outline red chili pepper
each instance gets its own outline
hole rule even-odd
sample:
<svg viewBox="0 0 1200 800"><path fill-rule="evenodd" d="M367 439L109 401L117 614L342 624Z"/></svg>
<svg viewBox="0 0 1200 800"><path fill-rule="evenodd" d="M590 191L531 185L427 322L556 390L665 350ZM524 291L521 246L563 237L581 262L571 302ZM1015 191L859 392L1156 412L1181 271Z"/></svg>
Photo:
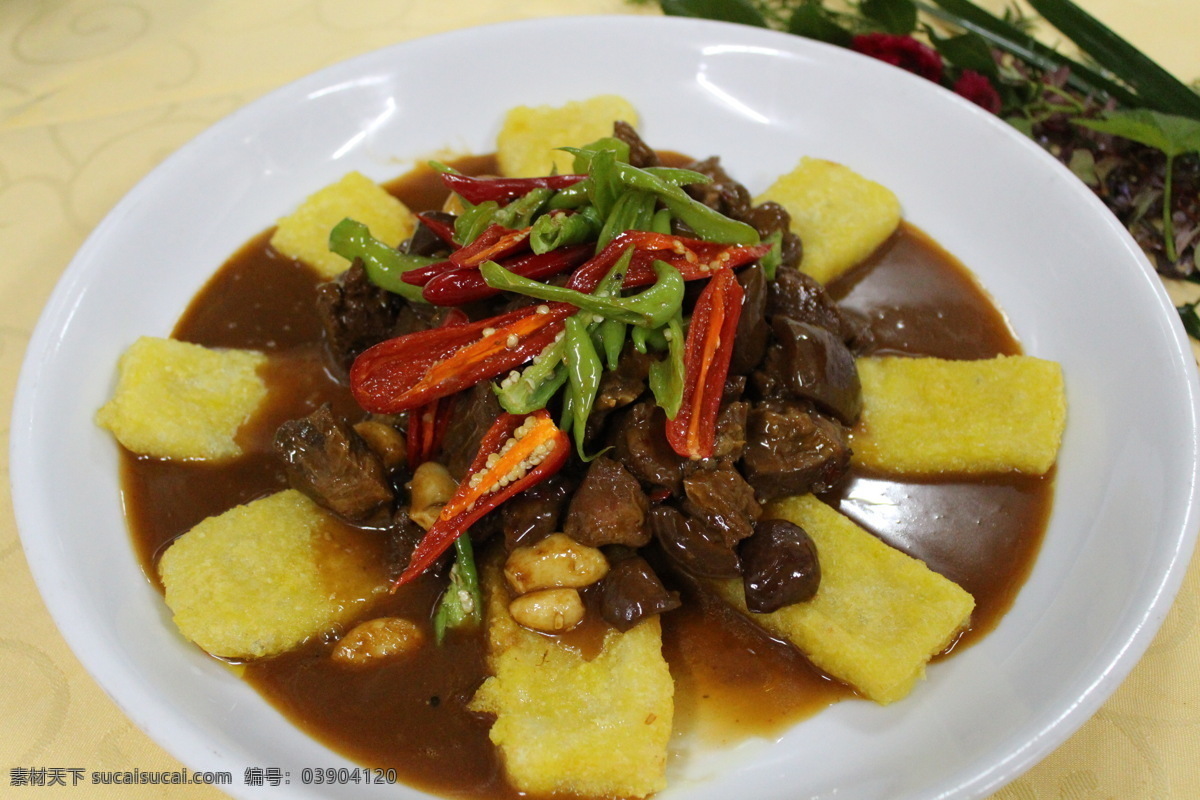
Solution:
<svg viewBox="0 0 1200 800"><path fill-rule="evenodd" d="M459 248L459 244L454 240L454 229L452 225L448 224L444 221L425 212L416 213L417 218L433 233L441 240L455 250Z"/></svg>
<svg viewBox="0 0 1200 800"><path fill-rule="evenodd" d="M666 425L666 436L673 450L680 455L692 459L708 458L712 455L716 423L734 344L744 293L732 270L720 269L714 274L696 302L686 338L684 355L685 377L682 401L679 411Z"/></svg>
<svg viewBox="0 0 1200 800"><path fill-rule="evenodd" d="M624 289L652 284L656 279L652 264L655 260L662 260L679 270L686 281L709 278L718 270L738 267L762 257L770 251L771 244L746 245L730 245L645 231L626 231L617 236L591 260L582 266L573 274L568 286L583 291L591 291L617 260L625 249L631 246L636 249L623 282Z"/></svg>
<svg viewBox="0 0 1200 800"><path fill-rule="evenodd" d="M420 575L476 521L509 498L557 472L566 461L571 449L567 435L556 426L544 408L527 415L502 413L485 435L467 474L414 551L409 564L393 585L392 590Z"/></svg>
<svg viewBox="0 0 1200 800"><path fill-rule="evenodd" d="M407 447L407 463L410 470L414 470L421 464L431 459L440 447L449 421L455 399L451 396L438 398L409 412L406 443ZM438 327L442 328L469 323L469 318L461 310L453 309L445 315Z"/></svg>
<svg viewBox="0 0 1200 800"><path fill-rule="evenodd" d="M445 306L455 306L488 298L499 294L500 290L488 286L477 267L465 267L440 272L425 283L422 294L425 300L433 304ZM543 254L529 254L499 262L507 269L519 275L537 280L543 280L575 267L584 261L594 248L589 243L559 248Z"/></svg>
<svg viewBox="0 0 1200 800"><path fill-rule="evenodd" d="M519 230L513 230L494 223L486 228L474 241L451 254L448 259L458 267L475 266L489 260L498 260L528 250L528 241L531 228L527 227Z"/></svg>
<svg viewBox="0 0 1200 800"><path fill-rule="evenodd" d="M459 266L447 260L438 262L401 273L400 278L406 283L417 286L424 286L437 275L460 268Z"/></svg>
<svg viewBox="0 0 1200 800"><path fill-rule="evenodd" d="M376 413L396 413L407 411L510 371L541 352L563 329L565 319L578 309L562 302L525 307L494 317L470 323L421 331L381 342L358 356L350 370L350 389L362 409Z"/></svg>
<svg viewBox="0 0 1200 800"><path fill-rule="evenodd" d="M586 178L584 174L571 174L526 178L491 178L471 177L450 173L442 173L441 178L444 185L470 203L475 204L491 200L503 203L526 194L536 188L562 189L572 185Z"/></svg>

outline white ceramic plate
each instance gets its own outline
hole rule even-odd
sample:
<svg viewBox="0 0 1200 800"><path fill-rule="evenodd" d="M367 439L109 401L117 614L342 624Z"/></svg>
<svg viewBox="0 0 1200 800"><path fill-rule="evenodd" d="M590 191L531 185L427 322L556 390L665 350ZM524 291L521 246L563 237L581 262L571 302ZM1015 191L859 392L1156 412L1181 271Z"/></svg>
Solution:
<svg viewBox="0 0 1200 800"><path fill-rule="evenodd" d="M259 100L208 130L158 167L109 214L70 265L38 325L22 372L12 428L12 483L23 544L43 597L75 654L136 723L193 770L230 770L234 795L276 798L410 796L392 787L302 787L300 768L349 765L289 725L247 686L178 637L160 597L140 574L120 511L116 445L91 419L112 389L116 358L139 334L167 334L188 301L226 256L309 194L353 168L386 180L436 150L490 152L503 112L515 104L556 104L601 93L624 94L642 111L644 136L655 145L700 156L720 153L730 170L756 192L806 154L840 161L895 190L909 218L972 268L1005 311L1028 352L1064 364L1070 408L1052 520L1037 564L1010 613L986 640L933 669L909 699L889 707L847 701L793 728L779 741L750 743L718 756L675 760L669 797L891 800L983 798L1045 755L1091 715L1137 661L1165 615L1192 550L1196 522L1197 384L1185 338L1156 276L1119 224L1065 169L996 119L928 82L852 53L749 27L670 19L609 17L553 19L468 30L391 47L324 70ZM247 767L280 767L290 772L290 786L255 790L241 785Z"/></svg>

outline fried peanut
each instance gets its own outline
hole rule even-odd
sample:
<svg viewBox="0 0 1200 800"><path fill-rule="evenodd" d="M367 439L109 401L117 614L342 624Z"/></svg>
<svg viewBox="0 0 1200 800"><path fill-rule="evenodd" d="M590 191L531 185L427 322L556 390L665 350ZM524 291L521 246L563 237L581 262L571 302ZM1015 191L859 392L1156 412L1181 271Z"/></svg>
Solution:
<svg viewBox="0 0 1200 800"><path fill-rule="evenodd" d="M399 617L381 617L358 624L341 639L331 655L332 659L346 666L361 667L376 666L383 662L404 656L419 649L424 645L425 634L415 622Z"/></svg>
<svg viewBox="0 0 1200 800"><path fill-rule="evenodd" d="M609 569L607 559L599 549L581 544L563 533L554 533L533 545L514 549L508 556L504 569L506 580L515 594L522 594L540 589L557 588L582 588L602 579Z"/></svg>
<svg viewBox="0 0 1200 800"><path fill-rule="evenodd" d="M572 588L554 588L541 590L522 595L511 602L509 606L509 612L515 621L526 628L547 633L562 633L575 627L583 618L585 609L581 598L577 590Z"/></svg>
<svg viewBox="0 0 1200 800"><path fill-rule="evenodd" d="M453 495L457 488L457 484L444 466L436 462L429 461L422 464L416 470L410 483L410 500L409 517L427 531L437 519L444 505Z"/></svg>

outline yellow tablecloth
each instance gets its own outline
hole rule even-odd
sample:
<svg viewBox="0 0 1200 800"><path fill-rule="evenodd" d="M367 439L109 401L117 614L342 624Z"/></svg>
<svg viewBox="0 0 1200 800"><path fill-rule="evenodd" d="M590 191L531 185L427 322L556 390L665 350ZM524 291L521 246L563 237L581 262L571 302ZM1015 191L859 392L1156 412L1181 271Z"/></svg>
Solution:
<svg viewBox="0 0 1200 800"><path fill-rule="evenodd" d="M0 419L8 423L19 364L38 315L57 278L87 235L117 201L161 159L220 118L285 82L350 56L403 40L467 26L538 16L599 13L654 14L655 8L611 0L230 0L5 0L0 3L0 323ZM34 787L14 785L15 770L39 767L92 770L177 770L180 765L130 723L84 671L62 640L35 589L18 540L6 481L0 512L0 606L5 624L0 636L0 796L119 798L220 798L216 788L70 787ZM1200 796L1200 626L1200 568L1193 566L1172 612L1143 661L1099 713L1050 757L994 797L998 800L1190 800ZM1187 81L1200 77L1200 2L1196 0L1081 0L1082 4ZM7 423L0 463L7 474Z"/></svg>

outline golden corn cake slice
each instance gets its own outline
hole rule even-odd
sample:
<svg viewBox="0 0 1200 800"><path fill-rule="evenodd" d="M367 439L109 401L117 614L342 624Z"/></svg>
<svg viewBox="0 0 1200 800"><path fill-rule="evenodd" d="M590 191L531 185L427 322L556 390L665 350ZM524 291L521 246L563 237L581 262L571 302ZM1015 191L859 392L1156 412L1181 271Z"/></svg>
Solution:
<svg viewBox="0 0 1200 800"><path fill-rule="evenodd" d="M352 218L365 225L374 237L394 247L411 236L415 228L415 217L405 205L375 182L358 172L350 172L337 182L310 195L293 214L279 220L270 244L280 253L308 264L325 278L334 278L351 266L348 260L330 251L328 245L330 230L345 218Z"/></svg>
<svg viewBox="0 0 1200 800"><path fill-rule="evenodd" d="M980 473L1013 471L1042 475L1055 463L1065 423L1066 407L1062 370L1058 363L1028 356L1002 356L987 360L955 361L931 358L880 357L860 358L857 364L862 387L863 411L851 434L854 462L878 471L895 474Z"/></svg>
<svg viewBox="0 0 1200 800"><path fill-rule="evenodd" d="M497 138L497 161L501 174L512 177L530 177L546 175L555 170L561 175L573 172L574 156L556 149L565 146L580 147L612 134L614 121L622 120L636 127L639 119L636 110L627 100L615 95L602 95L581 101L571 101L561 107L541 106L536 107L518 106L508 112Z"/></svg>
<svg viewBox="0 0 1200 800"><path fill-rule="evenodd" d="M779 178L761 195L753 200L756 204L771 200L783 206L791 215L791 230L801 238L803 251L799 268L825 285L864 260L892 235L901 220L901 206L895 194L885 187L858 174L844 165L821 159L803 157L795 169Z"/></svg>
<svg viewBox="0 0 1200 800"><path fill-rule="evenodd" d="M235 439L239 428L253 416L268 392L259 371L268 358L257 351L226 349L217 350L172 339L142 336L119 358L117 383L113 396L95 415L97 424L111 431L122 445L134 453L169 459L216 460L237 456L243 451Z"/></svg>
<svg viewBox="0 0 1200 800"><path fill-rule="evenodd" d="M283 652L338 625L350 622L372 598L386 590L385 557L377 535L341 524L302 493L288 489L206 519L174 541L161 558L158 569L165 591L165 599L182 634L212 655L241 659L265 657Z"/></svg>
<svg viewBox="0 0 1200 800"><path fill-rule="evenodd" d="M723 598L763 629L794 644L814 665L877 703L887 704L903 698L924 675L926 662L946 648L969 623L975 599L958 585L929 569L923 562L893 548L811 495L783 499L767 506L767 516L789 520L806 530L816 546L821 570L820 586L813 599L764 614L748 612L740 579L717 582L717 589Z"/></svg>
<svg viewBox="0 0 1200 800"><path fill-rule="evenodd" d="M489 677L475 694L470 709L496 715L489 737L500 751L509 781L519 791L540 795L559 792L602 797L642 797L665 787L665 768L673 714L673 683L661 649L661 630L658 618L647 619L625 633L609 630L598 653L588 660L580 650L556 638L535 633L517 624L508 612L509 595L497 565L490 565L484 572L487 599Z"/></svg>

